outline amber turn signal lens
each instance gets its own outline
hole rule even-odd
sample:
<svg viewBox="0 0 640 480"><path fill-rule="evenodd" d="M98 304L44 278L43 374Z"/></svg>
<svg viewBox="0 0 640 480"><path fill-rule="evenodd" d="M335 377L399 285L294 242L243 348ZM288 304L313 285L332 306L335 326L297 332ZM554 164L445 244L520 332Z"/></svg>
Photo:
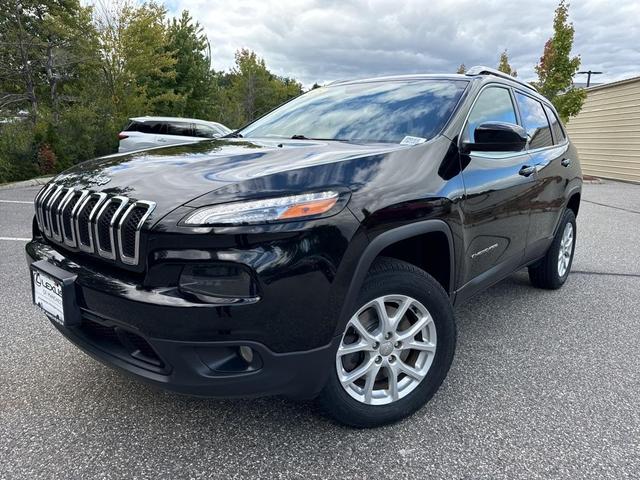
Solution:
<svg viewBox="0 0 640 480"><path fill-rule="evenodd" d="M336 198L332 198L320 200L294 205L290 207L281 214L279 215L278 219L290 219L321 214L326 212L332 208L337 202L337 196Z"/></svg>

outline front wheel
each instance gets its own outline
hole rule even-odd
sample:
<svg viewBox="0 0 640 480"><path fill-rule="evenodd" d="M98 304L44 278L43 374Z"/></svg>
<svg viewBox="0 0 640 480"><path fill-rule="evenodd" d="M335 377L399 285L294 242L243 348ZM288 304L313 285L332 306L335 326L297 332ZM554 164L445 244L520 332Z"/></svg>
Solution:
<svg viewBox="0 0 640 480"><path fill-rule="evenodd" d="M375 262L364 283L359 296L357 309L347 323L335 355L334 364L328 366L332 371L329 379L319 398L324 410L341 423L357 427L374 427L395 422L415 412L433 396L446 376L452 361L455 348L456 330L452 307L447 295L438 282L424 271L408 263L393 259L381 258Z"/></svg>
<svg viewBox="0 0 640 480"><path fill-rule="evenodd" d="M531 283L537 287L547 289L558 289L564 284L569 275L573 259L575 249L576 229L576 220L575 215L572 210L567 209L563 215L555 237L545 256L538 262L528 268L529 276Z"/></svg>

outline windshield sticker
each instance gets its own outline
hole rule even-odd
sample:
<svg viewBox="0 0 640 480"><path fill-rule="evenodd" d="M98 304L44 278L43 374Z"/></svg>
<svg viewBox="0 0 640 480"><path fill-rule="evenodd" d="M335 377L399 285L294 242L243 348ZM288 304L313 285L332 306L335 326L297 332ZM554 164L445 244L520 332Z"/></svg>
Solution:
<svg viewBox="0 0 640 480"><path fill-rule="evenodd" d="M415 145L420 144L426 142L426 139L421 137L409 136L405 136L401 142L400 143L400 144L407 145Z"/></svg>

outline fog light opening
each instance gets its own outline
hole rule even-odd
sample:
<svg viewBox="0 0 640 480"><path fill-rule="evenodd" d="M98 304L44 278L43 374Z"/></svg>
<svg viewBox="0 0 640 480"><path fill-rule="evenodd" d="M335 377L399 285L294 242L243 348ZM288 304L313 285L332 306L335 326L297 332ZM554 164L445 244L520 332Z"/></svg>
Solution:
<svg viewBox="0 0 640 480"><path fill-rule="evenodd" d="M254 354L253 349L247 346L240 346L239 349L239 354L242 359L250 366L253 362L254 358Z"/></svg>

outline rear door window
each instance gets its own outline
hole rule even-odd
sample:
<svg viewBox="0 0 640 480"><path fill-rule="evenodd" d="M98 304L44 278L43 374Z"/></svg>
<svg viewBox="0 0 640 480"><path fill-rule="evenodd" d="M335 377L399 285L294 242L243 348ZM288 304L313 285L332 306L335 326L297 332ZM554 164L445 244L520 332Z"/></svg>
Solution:
<svg viewBox="0 0 640 480"><path fill-rule="evenodd" d="M553 145L550 126L541 103L533 98L523 94L516 92L516 99L520 112L523 125L529 137L529 148L534 149L547 147Z"/></svg>
<svg viewBox="0 0 640 480"><path fill-rule="evenodd" d="M167 135L184 136L193 136L192 127L191 129L191 124L183 122L167 122Z"/></svg>
<svg viewBox="0 0 640 480"><path fill-rule="evenodd" d="M220 131L210 126L198 124L194 124L194 133L196 137L207 138L215 138L221 135Z"/></svg>
<svg viewBox="0 0 640 480"><path fill-rule="evenodd" d="M161 122L149 122L131 121L125 129L125 131L145 133L148 134L165 134L167 129L165 124Z"/></svg>
<svg viewBox="0 0 640 480"><path fill-rule="evenodd" d="M545 105L544 106L545 111L550 122L555 144L559 144L564 142L566 138L564 131L555 113L552 109Z"/></svg>

